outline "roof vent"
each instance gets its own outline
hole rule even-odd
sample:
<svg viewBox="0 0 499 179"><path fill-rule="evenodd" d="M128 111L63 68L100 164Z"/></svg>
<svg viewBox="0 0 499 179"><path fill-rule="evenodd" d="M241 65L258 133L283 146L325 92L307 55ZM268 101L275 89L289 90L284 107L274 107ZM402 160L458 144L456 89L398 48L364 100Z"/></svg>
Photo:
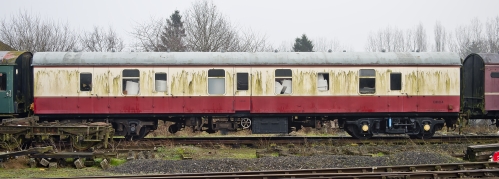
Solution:
<svg viewBox="0 0 499 179"><path fill-rule="evenodd" d="M327 51L330 53L333 51L330 49Z"/></svg>

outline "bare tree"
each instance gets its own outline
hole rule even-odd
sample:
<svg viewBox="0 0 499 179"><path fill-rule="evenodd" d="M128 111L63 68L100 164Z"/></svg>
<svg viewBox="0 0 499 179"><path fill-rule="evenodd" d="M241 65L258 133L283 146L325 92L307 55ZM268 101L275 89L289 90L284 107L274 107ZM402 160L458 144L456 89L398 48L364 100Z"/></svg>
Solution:
<svg viewBox="0 0 499 179"><path fill-rule="evenodd" d="M349 51L347 52L353 51L353 47L343 44L336 38L330 39L326 37L318 37L313 40L314 44L314 47L315 51L322 52L326 52L330 50L333 52L338 52Z"/></svg>
<svg viewBox="0 0 499 179"><path fill-rule="evenodd" d="M325 37L318 37L313 40L314 44L315 51L321 52L325 52L329 50L331 50L337 52L342 50L340 46L340 42L335 38L333 39L329 39Z"/></svg>
<svg viewBox="0 0 499 179"><path fill-rule="evenodd" d="M404 41L405 41L403 33L403 31L396 28L387 27L386 29L381 29L379 30L375 33L371 32L368 38L367 44L365 49L367 50L365 51L376 52L386 51L389 52L398 52L405 51Z"/></svg>
<svg viewBox="0 0 499 179"><path fill-rule="evenodd" d="M424 52L422 51L427 51L427 47L428 45L426 31L423 26L422 23L417 24L414 28L407 31L406 38L406 45L405 50L408 51L419 51Z"/></svg>
<svg viewBox="0 0 499 179"><path fill-rule="evenodd" d="M292 47L294 42L286 41L282 41L279 46L275 47L272 47L272 49L277 50L279 52L288 52L292 51Z"/></svg>
<svg viewBox="0 0 499 179"><path fill-rule="evenodd" d="M445 29L440 22L441 21L437 21L435 24L434 29L434 41L435 39L434 51L439 52L444 52L448 50L449 42L448 43L449 37L448 39L449 34L447 33Z"/></svg>
<svg viewBox="0 0 499 179"><path fill-rule="evenodd" d="M395 52L418 51L426 51L428 45L426 32L421 22L413 29L407 29L405 34L403 30L393 27L388 27L385 29L381 29L374 33L372 31L368 37L366 47L365 46L366 51L377 52L383 51L390 52Z"/></svg>
<svg viewBox="0 0 499 179"><path fill-rule="evenodd" d="M194 2L191 8L187 12L185 24L187 35L186 41L190 50L193 51L212 52L217 51L240 51L238 35L237 31L225 16L219 12L216 6L211 2L205 1L200 1Z"/></svg>
<svg viewBox="0 0 499 179"><path fill-rule="evenodd" d="M489 20L485 23L486 32L485 36L486 40L487 51L491 53L498 53L499 51L499 16L496 16L496 17Z"/></svg>
<svg viewBox="0 0 499 179"><path fill-rule="evenodd" d="M43 21L39 16L34 16L25 11L24 12L20 11L16 16L12 15L10 19L2 19L0 22L0 40L15 49L20 50L24 50L33 52L50 51L70 51L76 49L78 44L78 36L76 32L69 27L68 23L61 23L50 20Z"/></svg>
<svg viewBox="0 0 499 179"><path fill-rule="evenodd" d="M146 51L161 51L162 49L161 42L162 44L161 37L161 32L165 27L164 21L160 19L156 19L152 17L148 21L150 22L137 23L133 28L133 32L132 30L131 34L136 41L136 42L137 43L132 45L141 48L141 50Z"/></svg>
<svg viewBox="0 0 499 179"><path fill-rule="evenodd" d="M113 27L109 27L108 31L106 32L101 28L94 26L93 30L90 32L84 32L81 38L82 47L83 47L85 51L100 52L105 52L113 50L118 51L120 51L125 48L122 37L121 39L112 28Z"/></svg>
<svg viewBox="0 0 499 179"><path fill-rule="evenodd" d="M454 37L455 41L453 42L452 51L457 52L463 58L464 58L471 53L488 52L486 45L486 41L483 34L483 25L477 17L471 20L470 25L466 26L460 26L456 28Z"/></svg>
<svg viewBox="0 0 499 179"><path fill-rule="evenodd" d="M246 31L240 32L239 37L239 45L238 43L239 49L236 51L253 52L269 52L273 50L271 45L267 43L267 37L258 33L253 32L250 28Z"/></svg>

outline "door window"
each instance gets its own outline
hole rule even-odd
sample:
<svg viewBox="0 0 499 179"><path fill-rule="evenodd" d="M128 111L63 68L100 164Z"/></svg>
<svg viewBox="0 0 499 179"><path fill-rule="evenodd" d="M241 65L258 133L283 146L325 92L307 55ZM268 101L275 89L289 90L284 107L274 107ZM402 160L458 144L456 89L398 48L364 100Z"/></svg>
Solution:
<svg viewBox="0 0 499 179"><path fill-rule="evenodd" d="M212 69L208 70L208 94L219 94L217 95L225 94L225 70L221 69Z"/></svg>
<svg viewBox="0 0 499 179"><path fill-rule="evenodd" d="M499 72L491 72L491 78L499 78Z"/></svg>
<svg viewBox="0 0 499 179"><path fill-rule="evenodd" d="M157 72L159 73L155 73L155 91L158 92L166 92L167 90L167 74L162 72Z"/></svg>
<svg viewBox="0 0 499 179"><path fill-rule="evenodd" d="M250 89L248 87L248 73L237 73L237 90L246 90Z"/></svg>
<svg viewBox="0 0 499 179"><path fill-rule="evenodd" d="M329 73L318 73L317 78L317 89L320 91L328 91L329 89Z"/></svg>
<svg viewBox="0 0 499 179"><path fill-rule="evenodd" d="M123 71L122 78L123 94L126 95L138 95L140 91L140 84L139 86L140 78L140 74L139 70L135 69L126 69L124 70Z"/></svg>
<svg viewBox="0 0 499 179"><path fill-rule="evenodd" d="M92 74L90 73L80 73L80 91L91 91L92 89Z"/></svg>
<svg viewBox="0 0 499 179"><path fill-rule="evenodd" d="M275 94L291 94L292 92L292 70L290 69L276 69L275 72Z"/></svg>
<svg viewBox="0 0 499 179"><path fill-rule="evenodd" d="M402 84L402 82L401 73L390 73L390 90L401 90Z"/></svg>
<svg viewBox="0 0 499 179"><path fill-rule="evenodd" d="M359 92L362 94L374 94L375 92L375 81L376 83L375 74L375 70L373 69L361 69L359 73Z"/></svg>
<svg viewBox="0 0 499 179"><path fill-rule="evenodd" d="M7 74L5 73L0 73L0 91L6 91L7 85Z"/></svg>

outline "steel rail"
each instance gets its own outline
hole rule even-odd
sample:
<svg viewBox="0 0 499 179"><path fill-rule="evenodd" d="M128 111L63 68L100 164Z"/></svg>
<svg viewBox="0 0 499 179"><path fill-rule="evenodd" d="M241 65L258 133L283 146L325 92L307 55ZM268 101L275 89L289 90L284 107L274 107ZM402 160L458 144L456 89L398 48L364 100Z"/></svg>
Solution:
<svg viewBox="0 0 499 179"><path fill-rule="evenodd" d="M210 145L214 144L233 145L254 145L277 144L298 144L296 145L311 143L331 143L336 145L355 144L363 145L370 144L415 144L419 145L430 144L453 143L472 143L476 144L479 143L484 144L497 143L499 140L499 136L440 136L429 139L411 139L407 137L378 137L367 140L361 140L350 137L305 137L289 136L267 137L254 137L250 136L248 137L182 137L160 138L146 138L136 142L147 145L160 146L166 144L200 145ZM116 139L115 142L119 141L124 139Z"/></svg>
<svg viewBox="0 0 499 179"><path fill-rule="evenodd" d="M392 166L343 168L315 169L287 170L260 171L240 172L227 172L205 173L188 173L174 174L152 175L128 176L107 176L81 177L78 178L95 179L116 179L120 178L124 179L137 178L158 179L181 178L255 178L339 178L376 178L402 176L414 178L437 177L452 177L475 176L486 176L487 174L491 174L495 176L499 176L499 163L491 162L474 162L470 163L435 164L423 165L414 165ZM73 179L71 178L59 178L62 179Z"/></svg>

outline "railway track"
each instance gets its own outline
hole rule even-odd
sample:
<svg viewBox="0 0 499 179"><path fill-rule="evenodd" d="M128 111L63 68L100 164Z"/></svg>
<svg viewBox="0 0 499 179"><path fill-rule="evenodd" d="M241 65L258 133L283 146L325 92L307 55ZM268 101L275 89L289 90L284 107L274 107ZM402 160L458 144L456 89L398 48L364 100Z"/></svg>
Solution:
<svg viewBox="0 0 499 179"><path fill-rule="evenodd" d="M155 147L161 147L167 145L192 145L205 146L224 145L237 147L238 146L254 146L285 145L290 144L297 145L301 145L317 143L321 143L330 144L335 146L350 145L354 144L359 145L406 145L449 144L459 144L463 143L470 144L487 144L498 143L499 139L499 135L485 135L483 136L436 136L431 139L412 139L407 137L393 136L374 137L368 140L362 140L349 137L335 137L297 136L271 136L267 137L257 136L215 137L179 137L157 138L147 138L135 141L127 141L123 138L115 137L114 142L110 143L115 147L112 149L125 151L132 150L150 150ZM69 142L60 141L52 145L45 143L32 143L32 145L36 147L53 146L57 149L69 149L74 150ZM103 148L101 146L96 146L95 149Z"/></svg>
<svg viewBox="0 0 499 179"><path fill-rule="evenodd" d="M138 141L124 141L123 139L115 138L115 142L122 143L126 146L132 145L145 146L162 146L170 144L183 145L231 145L236 146L240 145L253 146L257 146L275 144L279 145L286 144L293 144L300 145L310 143L329 143L336 146L343 145L349 145L353 144L364 145L392 144L393 145L415 144L419 145L432 144L454 144L465 143L484 144L497 143L499 140L499 136L493 136L489 135L487 136L437 136L430 139L411 139L407 137L395 137L391 136L383 137L374 137L368 140L361 140L350 137L303 137L291 136L255 137L251 136L231 137L182 137L160 138L148 138Z"/></svg>
<svg viewBox="0 0 499 179"><path fill-rule="evenodd" d="M97 179L133 179L138 178L153 179L168 179L172 178L195 179L206 178L204 179L216 178L227 179L231 178L246 179L261 179L294 178L305 178L309 179L320 178L448 178L479 177L499 177L499 164L492 162L475 162L473 163L436 164L426 165L385 166L373 167L341 168L319 169L291 170L267 171L235 172L209 173L192 173L176 174L154 175L122 176L107 176L85 177L78 178ZM74 179L72 178L59 178L62 179Z"/></svg>

